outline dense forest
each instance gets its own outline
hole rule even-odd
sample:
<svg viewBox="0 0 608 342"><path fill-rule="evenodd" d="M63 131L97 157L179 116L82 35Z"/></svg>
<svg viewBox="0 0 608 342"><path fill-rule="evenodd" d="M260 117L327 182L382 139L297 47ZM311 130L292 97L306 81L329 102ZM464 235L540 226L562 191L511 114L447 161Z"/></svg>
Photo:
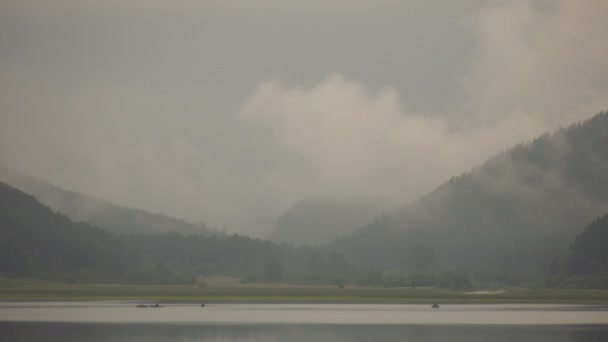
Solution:
<svg viewBox="0 0 608 342"><path fill-rule="evenodd" d="M587 226L584 230L575 240L571 246L571 253L566 262L566 270L570 275L593 276L608 276L608 240L608 214L595 220Z"/></svg>
<svg viewBox="0 0 608 342"><path fill-rule="evenodd" d="M570 246L569 252L564 258L554 260L550 268L549 273L544 284L549 287L584 288L608 288L608 214L596 219L585 227L583 231L576 237Z"/></svg>
<svg viewBox="0 0 608 342"><path fill-rule="evenodd" d="M171 217L142 210L122 207L107 201L98 199L75 192L66 190L38 179L17 173L5 167L0 166L0 181L10 184L36 197L40 202L54 210L60 212L76 222L87 222L95 226L111 232L120 233L155 233L178 232L186 234L201 234L211 236L219 236L224 234L222 231L209 227L203 223L195 224Z"/></svg>
<svg viewBox="0 0 608 342"><path fill-rule="evenodd" d="M458 269L477 272L487 270L518 273L517 277L535 277L548 269L553 261L566 253L570 243L586 224L606 212L608 205L608 113L603 112L588 120L540 137L531 142L517 146L492 158L482 165L441 185L433 192L394 212L383 215L351 236L340 239L333 246L359 265L412 272L422 268L440 270ZM416 262L417 251L427 249L427 263Z"/></svg>
<svg viewBox="0 0 608 342"><path fill-rule="evenodd" d="M78 222L40 202L33 196L0 182L0 273L6 276L38 278L72 282L163 284L192 284L209 275L229 275L246 282L278 282L340 284L396 287L438 286L458 289L512 285L608 288L608 216L599 217L608 213L608 113L601 113L586 121L570 126L504 152L476 168L439 186L435 191L396 211L378 216L374 221L351 235L320 246L297 246L236 235L222 234L206 228L193 231L183 227L181 221L143 212L148 219L160 219L164 224L148 230L135 211L128 209L112 209L112 225L98 224L94 221ZM306 224L298 221L310 211L322 211L313 203L294 210L285 220L294 220L305 230ZM58 197L72 209L89 199L55 189ZM118 229L124 223L124 228L136 224L136 229Z"/></svg>
<svg viewBox="0 0 608 342"><path fill-rule="evenodd" d="M77 276L87 280L92 276L99 278L117 279L118 275L128 271L131 267L133 261L126 254L126 248L118 239L107 232L84 223L74 223L64 215L54 212L49 208L42 205L32 196L31 196L0 182L0 229L2 238L0 240L0 272L8 275L65 280L72 276Z"/></svg>
<svg viewBox="0 0 608 342"><path fill-rule="evenodd" d="M478 287L533 284L526 278L513 272L487 270L467 271L428 269L436 261L432 246L420 243L412 247L407 259L411 272L402 272L393 269L361 267L350 262L343 255L328 247L296 247L237 235L223 236L186 235L179 233L132 234L116 235L83 223L77 223L41 204L31 196L0 182L0 232L3 238L0 242L0 275L74 282L156 284L197 284L204 287L204 277L211 275L226 275L235 277L244 282L290 282L295 283L399 287L436 286L458 289ZM554 287L608 287L606 273L608 256L604 247L608 236L608 215L589 225L572 245L571 253L562 262L555 261L551 268L537 275L544 285Z"/></svg>
<svg viewBox="0 0 608 342"><path fill-rule="evenodd" d="M316 247L294 247L237 235L221 236L194 234L185 235L179 232L144 234L114 234L85 223L75 223L62 214L55 212L38 202L36 198L0 182L0 273L10 276L28 277L66 281L111 283L115 282L149 284L192 283L200 276L217 275L227 275L237 277L244 281L288 281L310 283L336 283L353 282L360 272L341 256Z"/></svg>

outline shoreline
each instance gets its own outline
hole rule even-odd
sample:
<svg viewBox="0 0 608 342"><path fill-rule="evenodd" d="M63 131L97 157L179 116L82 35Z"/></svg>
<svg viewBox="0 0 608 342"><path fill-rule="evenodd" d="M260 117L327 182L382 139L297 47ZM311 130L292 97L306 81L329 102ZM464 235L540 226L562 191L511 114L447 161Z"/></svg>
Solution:
<svg viewBox="0 0 608 342"><path fill-rule="evenodd" d="M94 301L124 301L136 303L145 302L225 304L275 304L279 303L292 304L428 304L436 303L453 304L589 304L608 305L608 290L520 288L486 289L474 289L459 291L437 288L381 288L348 286L344 287L269 284L223 287L200 287L189 285L136 285L114 284L69 284L34 280L12 279L0 277L0 302L66 301L71 302Z"/></svg>
<svg viewBox="0 0 608 342"><path fill-rule="evenodd" d="M160 294L145 296L118 296L93 294L85 296L81 295L75 296L70 294L47 296L32 293L27 295L8 295L0 291L0 303L69 302L73 303L86 302L139 304L144 303L157 303L184 305L217 304L397 304L430 305L434 303L460 305L540 304L557 305L591 305L608 306L608 298L560 298L550 297L538 298L522 296L512 296L503 298L495 297L478 297L463 299L456 295L454 297L420 298L391 298L353 297L342 298L333 296L311 296L307 297L297 296L283 296L279 298L273 298L266 296L235 296L231 297L199 296L169 296Z"/></svg>

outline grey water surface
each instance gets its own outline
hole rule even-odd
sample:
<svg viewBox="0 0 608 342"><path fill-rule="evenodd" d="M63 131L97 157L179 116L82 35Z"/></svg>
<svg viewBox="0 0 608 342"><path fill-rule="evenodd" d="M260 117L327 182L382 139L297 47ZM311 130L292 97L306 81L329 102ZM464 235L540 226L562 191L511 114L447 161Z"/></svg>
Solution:
<svg viewBox="0 0 608 342"><path fill-rule="evenodd" d="M268 341L454 341L608 341L608 308L600 306L560 305L443 305L438 310L426 305L367 304L209 304L202 308L199 304L164 304L159 308L137 308L135 303L83 302L76 303L60 302L1 302L0 307L0 340L5 341Z"/></svg>

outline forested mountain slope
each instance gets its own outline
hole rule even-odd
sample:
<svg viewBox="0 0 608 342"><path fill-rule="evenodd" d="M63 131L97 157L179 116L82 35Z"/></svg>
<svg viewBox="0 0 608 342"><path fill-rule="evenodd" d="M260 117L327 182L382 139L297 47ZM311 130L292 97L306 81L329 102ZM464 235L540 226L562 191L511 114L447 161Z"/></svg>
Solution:
<svg viewBox="0 0 608 342"><path fill-rule="evenodd" d="M575 239L571 246L571 253L566 260L564 265L566 270L569 275L580 276L608 276L608 214L595 220L584 228L583 232Z"/></svg>
<svg viewBox="0 0 608 342"><path fill-rule="evenodd" d="M277 219L276 228L267 236L271 241L291 243L299 245L306 244L318 244L330 242L339 237L353 233L361 226L372 220L382 210L369 201L358 199L341 199L319 198L304 200L296 203Z"/></svg>
<svg viewBox="0 0 608 342"><path fill-rule="evenodd" d="M287 279L294 281L321 282L352 280L358 275L355 269L340 256L318 248L306 247L295 248L289 245L281 245L271 242L237 235L225 236L185 235L177 232L149 234L113 234L85 223L75 223L65 216L38 202L36 198L0 181L0 275L57 280L71 282L161 284L175 283L192 284L198 276L227 275L251 281L276 281Z"/></svg>
<svg viewBox="0 0 608 342"><path fill-rule="evenodd" d="M485 269L529 271L533 272L547 268L553 258L564 254L570 242L583 226L608 210L608 113L603 112L585 121L540 137L529 143L520 145L492 158L479 167L448 181L429 194L395 212L383 216L354 234L337 242L335 246L353 260L373 266L408 270L415 264L421 265L416 250L430 256L423 266L429 268Z"/></svg>
<svg viewBox="0 0 608 342"><path fill-rule="evenodd" d="M78 222L86 222L111 232L118 233L149 233L178 232L186 234L196 233L211 236L219 236L224 235L221 231L210 228L203 224L195 224L171 217L142 210L122 207L107 201L97 199L76 192L68 191L48 183L28 176L20 175L0 167L0 180L36 197L39 201L53 209L66 215L71 219Z"/></svg>
<svg viewBox="0 0 608 342"><path fill-rule="evenodd" d="M67 280L69 276L78 275L81 279L96 280L115 278L129 267L131 259L125 255L126 250L121 243L109 233L84 223L75 223L65 216L54 212L49 208L42 205L33 197L3 183L0 184L0 273L19 276L59 279Z"/></svg>

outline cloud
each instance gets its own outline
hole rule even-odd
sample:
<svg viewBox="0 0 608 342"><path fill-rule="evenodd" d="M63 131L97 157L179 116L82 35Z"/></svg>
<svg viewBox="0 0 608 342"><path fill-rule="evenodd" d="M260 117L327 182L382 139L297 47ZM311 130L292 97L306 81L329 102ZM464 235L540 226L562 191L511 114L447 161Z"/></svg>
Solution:
<svg viewBox="0 0 608 342"><path fill-rule="evenodd" d="M608 30L608 24L599 13L606 13L608 5L603 1L555 2L542 6L533 1L490 2L460 21L474 36L473 57L461 73L455 73L464 94L460 107L452 108L457 114L445 112L426 113L409 111L397 88L387 87L375 91L360 81L333 74L311 87L286 86L274 81L261 84L243 107L241 118L253 130L258 129L268 151L280 145L286 164L299 166L269 174L269 195L279 198L297 198L314 196L321 192L346 195L359 194L382 197L392 204L408 202L429 191L450 177L469 170L491 156L513 145L530 140L546 131L586 118L608 107L608 46L602 43ZM278 182L282 187L270 186Z"/></svg>
<svg viewBox="0 0 608 342"><path fill-rule="evenodd" d="M270 169L278 168L281 172L269 174L268 183L281 184L280 191L292 192L286 197L293 198L316 196L322 193L349 195L356 194L374 194L394 197L413 192L410 182L403 182L406 177L394 177L399 173L406 175L419 165L417 161L433 151L428 151L426 141L434 141L443 135L444 123L441 119L423 119L404 114L404 109L394 88L385 88L373 93L360 82L349 80L335 73L310 88L289 88L275 82L261 84L244 106L240 118L249 131L258 131L256 138L266 140L264 150L272 154L276 145L285 159L274 158L275 165L268 165ZM291 167L281 169L283 162Z"/></svg>
<svg viewBox="0 0 608 342"><path fill-rule="evenodd" d="M263 159L271 162L264 165L268 170L261 172L260 182L267 191L267 196L276 196L277 200L321 196L331 194L345 196L363 195L383 198L393 205L413 200L451 176L465 171L506 146L512 141L535 136L539 129L539 123L529 119L524 122L509 117L489 125L477 126L473 129L457 130L439 116L426 113L409 113L394 89L389 87L373 92L360 82L333 74L314 86L306 88L284 86L276 82L268 82L261 85L248 100L241 111L240 119L251 139L262 145L258 149L274 157ZM523 130L517 127L525 123Z"/></svg>
<svg viewBox="0 0 608 342"><path fill-rule="evenodd" d="M0 9L0 162L58 185L123 204L245 232L268 229L278 215L300 199L327 195L375 197L389 208L418 198L452 176L464 172L505 148L576 120L580 120L608 107L608 88L607 1L442 1L357 1L356 7L342 0L298 2L250 1L150 1L106 2L26 0L1 2Z"/></svg>
<svg viewBox="0 0 608 342"><path fill-rule="evenodd" d="M608 12L608 3L604 1L561 1L547 2L544 7L535 1L492 2L462 21L470 28L475 39L474 56L461 79L466 96L466 108L481 121L501 120L505 116L535 116L546 122L545 127L552 128L583 118L606 108L608 100L608 47L605 43L608 24L602 14Z"/></svg>

